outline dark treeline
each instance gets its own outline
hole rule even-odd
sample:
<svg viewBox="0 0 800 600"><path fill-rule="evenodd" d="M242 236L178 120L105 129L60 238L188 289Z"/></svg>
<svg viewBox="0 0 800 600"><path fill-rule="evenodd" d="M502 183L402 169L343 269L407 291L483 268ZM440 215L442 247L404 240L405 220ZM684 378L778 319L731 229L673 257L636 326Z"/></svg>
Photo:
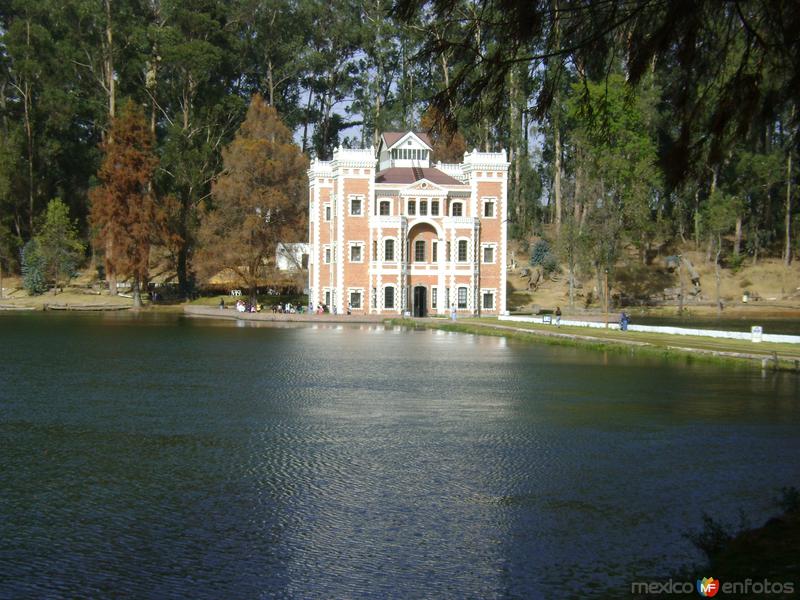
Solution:
<svg viewBox="0 0 800 600"><path fill-rule="evenodd" d="M442 0L426 3L383 0L10 0L0 5L0 258L5 268L17 268L18 250L37 232L50 199L62 198L85 239L91 239L89 198L103 159L101 149L125 100L143 109L159 159L149 187L165 217L161 252L184 291L190 289L200 221L213 207L212 184L222 169L222 149L232 141L254 93L276 109L306 155L329 160L336 145L370 146L384 130L434 128L442 142L438 158L456 161L452 148L509 149L512 234L523 240L547 230L563 265L590 275L613 267L627 248L636 250L645 262L652 247L691 243L717 262L781 255L788 264L799 247L793 234L799 224L793 196L797 177L798 68L798 15L790 3L718 2L539 2Z"/></svg>

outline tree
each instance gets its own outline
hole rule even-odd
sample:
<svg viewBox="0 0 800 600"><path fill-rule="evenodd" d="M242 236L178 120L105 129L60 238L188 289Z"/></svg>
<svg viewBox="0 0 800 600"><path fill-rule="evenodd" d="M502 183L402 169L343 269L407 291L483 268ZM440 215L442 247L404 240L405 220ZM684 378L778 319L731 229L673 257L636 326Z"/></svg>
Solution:
<svg viewBox="0 0 800 600"><path fill-rule="evenodd" d="M21 249L20 262L21 266L23 287L27 290L30 295L38 295L44 293L47 288L45 273L44 259L36 239L32 239Z"/></svg>
<svg viewBox="0 0 800 600"><path fill-rule="evenodd" d="M466 149L466 142L462 134L457 131L441 131L436 128L440 121L435 108L429 108L423 116L420 122L421 129L429 134L433 148L431 160L435 162L452 163L460 163L463 159Z"/></svg>
<svg viewBox="0 0 800 600"><path fill-rule="evenodd" d="M50 201L45 212L44 221L36 238L39 250L41 254L45 271L51 278L54 284L54 293L58 288L59 282L71 279L83 255L85 248L84 244L79 238L76 226L69 216L69 208L58 198Z"/></svg>
<svg viewBox="0 0 800 600"><path fill-rule="evenodd" d="M204 218L198 234L200 245L196 263L209 275L227 268L234 272L249 290L251 299L255 303L258 284L273 269L277 242L294 242L302 237L306 220L307 186L306 181L307 159L293 142L291 133L281 121L275 109L267 105L260 95L254 95L245 119L234 139L223 151L224 168L212 188L214 207Z"/></svg>
<svg viewBox="0 0 800 600"><path fill-rule="evenodd" d="M715 249L714 256L716 287L716 301L718 312L722 312L723 306L720 294L720 258L722 251L722 236L730 231L734 226L736 218L740 211L740 201L735 197L728 195L717 189L710 196L705 215L706 227L710 235L710 242Z"/></svg>
<svg viewBox="0 0 800 600"><path fill-rule="evenodd" d="M158 162L152 151L153 137L141 108L128 101L123 107L119 116L113 121L109 138L103 145L105 157L98 174L101 185L90 191L91 211L90 217L94 230L94 244L98 251L105 251L105 264L107 272L112 275L110 282L110 294L116 294L116 275L132 278L134 306L141 307L141 288L148 275L150 245L160 232L156 207L151 188L151 178Z"/></svg>

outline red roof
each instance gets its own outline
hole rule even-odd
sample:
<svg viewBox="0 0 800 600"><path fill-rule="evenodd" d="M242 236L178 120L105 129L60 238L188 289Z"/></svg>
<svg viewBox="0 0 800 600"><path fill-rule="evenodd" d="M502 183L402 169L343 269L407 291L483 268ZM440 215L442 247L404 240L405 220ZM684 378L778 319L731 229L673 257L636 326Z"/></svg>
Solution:
<svg viewBox="0 0 800 600"><path fill-rule="evenodd" d="M387 148L391 147L410 132L384 132L382 135L383 141ZM432 148L432 143L427 133L419 132L413 132L416 136L426 144L430 148Z"/></svg>
<svg viewBox="0 0 800 600"><path fill-rule="evenodd" d="M383 170L377 173L375 183L382 183L410 184L420 180L425 179L437 185L464 185L462 182L454 178L435 168L407 167L396 167Z"/></svg>

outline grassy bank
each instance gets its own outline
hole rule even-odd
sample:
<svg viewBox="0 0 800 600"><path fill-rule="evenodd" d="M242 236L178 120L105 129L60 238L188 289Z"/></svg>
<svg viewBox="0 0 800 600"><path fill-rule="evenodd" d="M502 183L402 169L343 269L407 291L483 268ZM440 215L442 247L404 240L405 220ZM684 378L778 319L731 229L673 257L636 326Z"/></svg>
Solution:
<svg viewBox="0 0 800 600"><path fill-rule="evenodd" d="M443 319L414 320L410 319L391 319L391 324L483 335L500 336L524 341L585 348L609 352L668 358L678 358L728 364L760 366L763 359L768 359L770 368L796 370L796 361L800 361L800 348L790 344L754 343L744 340L722 340L714 338L679 336L674 335L586 328L582 327L559 327L530 323L502 322L495 319L470 319L455 322Z"/></svg>

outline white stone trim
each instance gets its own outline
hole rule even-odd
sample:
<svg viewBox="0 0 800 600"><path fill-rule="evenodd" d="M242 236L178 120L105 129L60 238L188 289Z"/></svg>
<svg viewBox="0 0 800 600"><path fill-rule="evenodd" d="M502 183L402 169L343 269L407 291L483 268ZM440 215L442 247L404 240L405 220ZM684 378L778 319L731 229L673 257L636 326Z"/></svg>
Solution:
<svg viewBox="0 0 800 600"><path fill-rule="evenodd" d="M470 285L466 283L457 283L455 286L455 298L456 310L463 311L467 311L471 310L470 293ZM459 292L462 288L466 290L466 307L459 307Z"/></svg>
<svg viewBox="0 0 800 600"><path fill-rule="evenodd" d="M363 287L347 287L347 308L353 310L364 311L365 309L364 302L365 304L365 291ZM351 295L354 293L359 293L361 300L360 302L361 306L357 308L353 308L351 304Z"/></svg>
<svg viewBox="0 0 800 600"><path fill-rule="evenodd" d="M497 264L497 249L498 243L492 242L480 243L480 253L479 260L481 264ZM492 261L488 262L484 260L484 248L492 248Z"/></svg>
<svg viewBox="0 0 800 600"><path fill-rule="evenodd" d="M454 250L455 257L452 262L462 265L469 264L474 261L470 260L471 252L472 241L469 237L463 236L459 236L455 238L455 252ZM466 242L467 246L466 251L466 259L461 261L460 257L460 250L459 246L462 241Z"/></svg>
<svg viewBox="0 0 800 600"><path fill-rule="evenodd" d="M376 202L377 212L374 216L379 217L389 217L394 216L394 198L383 196L377 198ZM382 215L380 212L381 205L384 201L389 203L389 215Z"/></svg>
<svg viewBox="0 0 800 600"><path fill-rule="evenodd" d="M499 207L502 220L500 230L500 258L500 285L498 311L502 314L507 314L507 243L508 203L507 195L508 185L508 175L506 169L501 180L501 196L499 199L500 205Z"/></svg>
<svg viewBox="0 0 800 600"><path fill-rule="evenodd" d="M348 216L355 218L361 218L365 216L366 206L365 198L363 194L348 194ZM352 204L354 200L360 200L361 209L360 214L353 214L352 209Z"/></svg>
<svg viewBox="0 0 800 600"><path fill-rule="evenodd" d="M348 241L348 262L358 264L365 262L365 242L356 240L357 241ZM352 260L352 247L361 247L361 260Z"/></svg>
<svg viewBox="0 0 800 600"><path fill-rule="evenodd" d="M344 189L345 177L338 177L339 191L334 198L334 205L337 222L337 235L336 244L337 250L334 255L334 260L336 263L336 274L335 291L337 312L341 311L344 304L344 268L345 262L344 258L345 248L344 232L345 216L345 203L342 201L345 197ZM339 165L334 160L334 168L339 168Z"/></svg>
<svg viewBox="0 0 800 600"><path fill-rule="evenodd" d="M485 310L492 311L496 311L498 307L497 302L497 288L480 288L480 297L478 300L481 311ZM490 308L486 308L483 303L484 294L491 294L492 296L493 306Z"/></svg>
<svg viewBox="0 0 800 600"><path fill-rule="evenodd" d="M396 283L388 283L383 285L380 289L380 304L381 310L385 310L398 311L401 309L398 296L398 287ZM385 292L387 288L393 288L393 307L385 307Z"/></svg>
<svg viewBox="0 0 800 600"><path fill-rule="evenodd" d="M386 263L400 263L402 255L401 249L399 247L398 236L383 236L382 240L382 244L379 249L381 257L381 262ZM394 240L393 260L386 260L385 249L385 244L387 240Z"/></svg>
<svg viewBox="0 0 800 600"><path fill-rule="evenodd" d="M481 198L480 203L480 213L479 217L483 219L493 219L497 218L498 205L498 201L497 197L491 196L486 196ZM490 202L493 204L492 214L490 216L486 216L485 213L486 204Z"/></svg>

